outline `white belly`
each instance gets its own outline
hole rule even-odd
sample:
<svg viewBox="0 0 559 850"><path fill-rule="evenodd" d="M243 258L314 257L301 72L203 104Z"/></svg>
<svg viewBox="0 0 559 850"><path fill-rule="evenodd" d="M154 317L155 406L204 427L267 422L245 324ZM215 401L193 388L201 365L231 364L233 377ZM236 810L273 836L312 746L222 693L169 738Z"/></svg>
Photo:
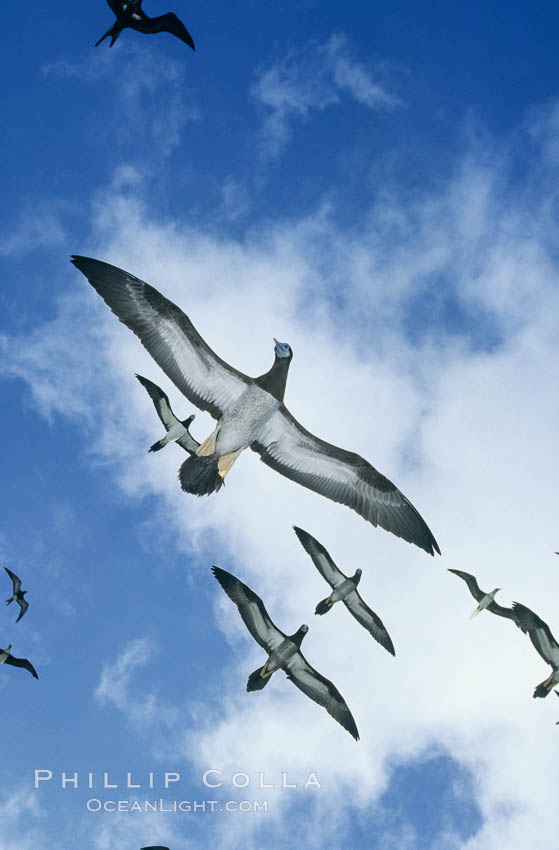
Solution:
<svg viewBox="0 0 559 850"><path fill-rule="evenodd" d="M216 442L216 453L220 456L248 447L258 436L262 428L270 417L280 407L280 402L264 390L257 386L251 384L243 394L236 405L223 417Z"/></svg>

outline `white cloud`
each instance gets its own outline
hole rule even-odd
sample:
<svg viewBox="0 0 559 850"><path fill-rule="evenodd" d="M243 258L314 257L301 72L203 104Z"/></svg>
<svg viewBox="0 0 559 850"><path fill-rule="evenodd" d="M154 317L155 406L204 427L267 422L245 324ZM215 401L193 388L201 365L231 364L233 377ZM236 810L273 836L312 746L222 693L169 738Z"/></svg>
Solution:
<svg viewBox="0 0 559 850"><path fill-rule="evenodd" d="M289 52L284 60L260 72L258 79L252 88L252 94L268 113L261 132L262 153L267 160L276 157L288 143L294 118L307 119L312 111L321 111L328 107L339 103L347 97L370 109L390 109L401 105L401 100L375 78L375 73L350 57L346 37L342 34L335 34L323 43L313 42L301 49Z"/></svg>
<svg viewBox="0 0 559 850"><path fill-rule="evenodd" d="M222 493L205 501L182 495L175 478L182 455L174 446L153 457L144 452L161 430L149 401L132 376L137 371L163 384L181 415L190 409L135 340L72 269L58 318L30 335L5 341L6 369L26 380L41 411L82 417L99 456L112 466L116 481L130 495L156 494L164 520L176 529L177 546L197 554L201 576L218 557L261 595L277 625L289 631L311 621L303 649L310 663L335 682L348 701L362 735L359 745L279 673L262 694L245 694L245 679L262 657L229 600L215 584L216 623L232 646L236 662L214 678L209 700L190 706L193 720L186 730L169 721L168 747L197 769L215 766L227 773L263 770L277 779L284 768L300 780L314 769L327 787L308 803L314 819L333 835L344 826L332 803L366 813L389 785L391 765L445 751L471 775L484 826L464 843L448 827L431 844L485 850L550 847L556 839L554 790L559 778L553 747L556 704L531 700L532 687L548 674L526 637L511 624L485 614L469 623L473 600L447 566L476 573L483 588L502 585L502 605L519 598L553 625L552 589L556 586L556 479L550 459L557 456L559 350L556 343L559 267L548 235L557 223L552 202L553 182L540 179L540 160L534 163L530 192L517 194L502 180L506 159L489 165L467 156L446 186L413 201L387 190L359 231L341 229L328 209L311 218L255 230L244 241L220 240L170 222L154 222L141 204L110 189L94 207L91 252L147 279L186 310L202 334L224 359L251 375L265 371L272 359L272 335L290 342L295 352L285 401L299 420L322 437L361 452L401 487L424 515L442 546L443 559L434 559L270 471L248 452L236 464ZM393 660L341 609L319 619L311 614L326 589L290 528L294 522L318 537L347 572L363 567L362 593L392 632L397 655ZM126 712L138 711L148 729L156 713L149 697L137 706L130 675L150 657L146 642L131 643L102 674L97 697ZM244 847L258 846L258 822L235 821L223 827L222 846L234 846L242 830ZM383 846L416 847L412 827L404 824ZM274 792L274 825L295 798ZM212 422L200 413L193 429L198 438L208 435ZM267 847L282 847L281 830Z"/></svg>

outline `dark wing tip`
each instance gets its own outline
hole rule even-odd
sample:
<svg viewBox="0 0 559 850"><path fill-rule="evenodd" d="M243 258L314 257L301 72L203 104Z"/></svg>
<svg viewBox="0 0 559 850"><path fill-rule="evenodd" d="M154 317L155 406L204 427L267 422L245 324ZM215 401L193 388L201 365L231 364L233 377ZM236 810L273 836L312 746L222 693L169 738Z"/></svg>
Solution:
<svg viewBox="0 0 559 850"><path fill-rule="evenodd" d="M225 591L229 594L229 591L238 586L239 580L232 574L216 566L212 566L211 569L215 577Z"/></svg>

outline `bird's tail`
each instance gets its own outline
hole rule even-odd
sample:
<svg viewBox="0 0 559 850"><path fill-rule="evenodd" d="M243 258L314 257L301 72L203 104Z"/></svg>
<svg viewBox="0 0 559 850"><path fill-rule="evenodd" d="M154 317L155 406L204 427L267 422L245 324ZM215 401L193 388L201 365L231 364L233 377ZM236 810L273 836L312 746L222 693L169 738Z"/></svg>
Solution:
<svg viewBox="0 0 559 850"><path fill-rule="evenodd" d="M479 608L476 608L471 614L469 619L471 619L480 614L481 612Z"/></svg>
<svg viewBox="0 0 559 850"><path fill-rule="evenodd" d="M148 452L156 452L160 450L166 446L168 441L165 437L163 438L162 438L156 442L149 448Z"/></svg>
<svg viewBox="0 0 559 850"><path fill-rule="evenodd" d="M208 495L219 490L224 485L224 479L219 473L217 458L193 454L184 461L179 470L179 478L182 489L186 492L194 494L198 496Z"/></svg>
<svg viewBox="0 0 559 850"><path fill-rule="evenodd" d="M110 48L114 43L120 34L120 30L115 30L114 23L96 43L95 46L97 46L107 37L111 36Z"/></svg>
<svg viewBox="0 0 559 850"><path fill-rule="evenodd" d="M266 665L263 665L250 674L249 678L248 678L246 690L250 692L263 689L271 678L271 675L264 676L262 675L265 670Z"/></svg>
<svg viewBox="0 0 559 850"><path fill-rule="evenodd" d="M545 698L553 689L554 684L553 679L553 672L548 678L537 686L534 691L533 696L535 698Z"/></svg>
<svg viewBox="0 0 559 850"><path fill-rule="evenodd" d="M327 613L331 608L333 604L329 600L329 598L325 598L324 600L320 601L317 605L315 610L315 614L319 615L323 615Z"/></svg>
<svg viewBox="0 0 559 850"><path fill-rule="evenodd" d="M11 604L14 601L13 596L12 598L5 600L5 604L7 605Z"/></svg>

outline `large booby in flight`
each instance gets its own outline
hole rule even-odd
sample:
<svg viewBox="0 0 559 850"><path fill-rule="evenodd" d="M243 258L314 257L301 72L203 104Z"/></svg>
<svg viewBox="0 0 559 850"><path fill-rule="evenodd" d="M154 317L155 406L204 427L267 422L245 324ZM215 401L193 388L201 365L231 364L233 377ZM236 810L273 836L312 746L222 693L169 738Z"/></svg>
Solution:
<svg viewBox="0 0 559 850"><path fill-rule="evenodd" d="M264 665L256 669L248 678L247 691L259 690L265 687L274 671L282 668L289 679L305 694L320 705L358 741L359 735L354 719L344 699L333 684L309 665L299 648L309 626L303 624L294 635L288 636L274 625L260 597L232 574L214 566L212 571L226 593L237 606L243 620L253 638L268 654L268 658Z"/></svg>
<svg viewBox="0 0 559 850"><path fill-rule="evenodd" d="M5 649L0 649L0 664L6 664L27 669L31 673L34 678L38 679L38 676L33 666L28 659L15 658L11 653L12 644L11 644Z"/></svg>
<svg viewBox="0 0 559 850"><path fill-rule="evenodd" d="M381 619L364 602L357 590L357 586L361 578L362 570L358 568L352 577L346 576L337 566L324 546L306 531L294 526L294 530L300 542L311 558L318 571L333 589L331 595L317 604L315 614L322 615L328 612L337 601L341 600L356 620L391 654L395 655L393 643Z"/></svg>
<svg viewBox="0 0 559 850"><path fill-rule="evenodd" d="M6 567L4 568L12 581L13 594L9 599L5 600L6 604L8 605L15 601L20 606L20 611L16 620L16 624L23 616L29 607L29 603L25 599L25 595L28 591L21 591L22 583L18 576Z"/></svg>
<svg viewBox="0 0 559 850"><path fill-rule="evenodd" d="M474 617L482 611L486 609L492 613L505 618L515 620L515 615L513 609L502 606L494 601L494 597L496 593L501 588L496 588L492 591L487 593L480 588L475 577L469 573L454 569L449 569L448 571L457 575L465 581L473 597L479 603L476 609L472 613L469 617Z"/></svg>
<svg viewBox="0 0 559 850"><path fill-rule="evenodd" d="M552 667L552 672L549 677L537 686L533 694L534 698L538 697L545 698L551 691L555 685L559 684L559 645L550 630L548 625L537 615L527 607L517 602L513 602L513 609L516 622L523 632L527 633L534 647L544 661Z"/></svg>
<svg viewBox="0 0 559 850"><path fill-rule="evenodd" d="M151 18L144 13L141 7L143 0L107 0L108 4L115 15L117 19L109 29L94 45L98 46L106 37L111 37L110 46L111 48L123 29L130 28L145 34L149 34L161 32L167 32L175 36L195 50L195 46L192 37L182 22L174 13L170 12Z"/></svg>
<svg viewBox="0 0 559 850"><path fill-rule="evenodd" d="M165 392L156 384L143 376L136 374L136 378L144 387L150 396L160 420L166 429L166 435L151 446L148 451L153 452L159 451L170 442L174 441L190 454L194 454L200 445L192 436L188 429L195 417L194 413L181 422L175 415L170 405L169 399Z"/></svg>
<svg viewBox="0 0 559 850"><path fill-rule="evenodd" d="M141 848L141 850L169 850L169 848L165 846L159 845L153 845L155 846L150 846Z"/></svg>
<svg viewBox="0 0 559 850"><path fill-rule="evenodd" d="M74 255L72 262L83 273L119 319L135 333L162 369L188 399L217 419L217 428L181 466L179 477L184 491L201 495L216 491L239 454L248 447L259 453L265 463L288 478L334 501L347 505L367 520L420 547L432 555L440 550L432 533L416 509L394 484L357 454L334 446L316 437L299 424L284 405L283 400L292 351L288 344L276 342L274 363L268 372L256 378L250 378L227 364L211 350L182 311L150 285L121 269L98 260Z"/></svg>

